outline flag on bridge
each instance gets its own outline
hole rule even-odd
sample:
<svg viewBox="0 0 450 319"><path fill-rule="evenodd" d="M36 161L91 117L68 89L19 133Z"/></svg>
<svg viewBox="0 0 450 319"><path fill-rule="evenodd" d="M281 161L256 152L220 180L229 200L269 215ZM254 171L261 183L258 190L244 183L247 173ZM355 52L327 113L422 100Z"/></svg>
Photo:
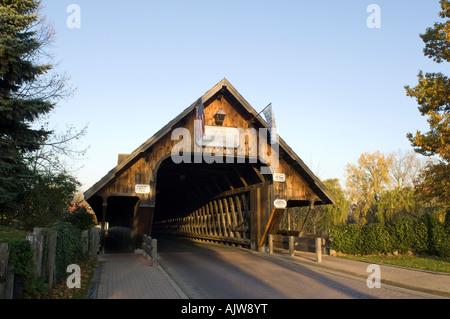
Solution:
<svg viewBox="0 0 450 319"><path fill-rule="evenodd" d="M195 126L194 124L195 130L195 140L198 141L202 139L204 137L205 133L205 119L204 106L202 102L202 98L200 98L197 102L196 109L196 113Z"/></svg>
<svg viewBox="0 0 450 319"><path fill-rule="evenodd" d="M266 118L268 125L270 133L270 136L271 144L275 144L278 143L278 136L276 127L275 118L273 113L272 106L270 103L265 109L263 112Z"/></svg>

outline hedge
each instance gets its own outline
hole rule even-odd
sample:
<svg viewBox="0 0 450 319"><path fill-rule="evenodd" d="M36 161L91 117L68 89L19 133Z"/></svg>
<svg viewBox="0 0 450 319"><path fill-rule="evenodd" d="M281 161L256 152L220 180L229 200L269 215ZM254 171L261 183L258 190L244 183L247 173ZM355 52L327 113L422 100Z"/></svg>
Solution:
<svg viewBox="0 0 450 319"><path fill-rule="evenodd" d="M336 227L332 229L330 237L330 248L336 251L348 254L359 255L384 254L396 252L405 253L409 251L443 257L450 257L450 230L447 226L449 221L443 224L434 216L427 214L417 221L413 221L406 219L398 219L386 225L376 224L370 224L363 226L352 224L340 227Z"/></svg>

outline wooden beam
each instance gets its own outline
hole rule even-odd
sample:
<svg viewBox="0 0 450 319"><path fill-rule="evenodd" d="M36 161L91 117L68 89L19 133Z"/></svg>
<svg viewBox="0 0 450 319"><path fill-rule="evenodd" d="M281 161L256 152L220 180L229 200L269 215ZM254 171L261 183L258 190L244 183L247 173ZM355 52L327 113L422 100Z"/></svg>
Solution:
<svg viewBox="0 0 450 319"><path fill-rule="evenodd" d="M314 205L315 199L309 201L309 208L307 214L299 231L299 235L300 237L305 226L309 216L311 212L315 209Z"/></svg>
<svg viewBox="0 0 450 319"><path fill-rule="evenodd" d="M247 192L254 189L263 187L267 185L269 183L267 182L263 183L261 183L250 185L246 187L237 188L230 190L225 191L215 197L216 198L220 198L225 196L229 196L233 195Z"/></svg>
<svg viewBox="0 0 450 319"><path fill-rule="evenodd" d="M263 174L261 174L260 170L257 168L253 166L253 169L256 174L261 181L262 182L264 183L266 180Z"/></svg>
<svg viewBox="0 0 450 319"><path fill-rule="evenodd" d="M281 221L285 209L281 209L273 208L267 224L263 235L258 246L258 250L260 250L265 241L266 237L268 233L273 234L275 234Z"/></svg>

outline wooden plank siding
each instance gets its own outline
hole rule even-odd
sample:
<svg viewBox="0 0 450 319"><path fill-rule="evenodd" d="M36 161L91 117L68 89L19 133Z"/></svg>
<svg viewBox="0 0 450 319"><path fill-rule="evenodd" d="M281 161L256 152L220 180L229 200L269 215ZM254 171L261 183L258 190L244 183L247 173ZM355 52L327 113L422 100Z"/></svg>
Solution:
<svg viewBox="0 0 450 319"><path fill-rule="evenodd" d="M172 149L178 141L171 140L171 132L169 132L154 144L151 149L143 154L130 165L122 170L115 179L99 192L108 196L126 194L139 197L143 200L147 200L149 205L154 205L154 196L146 198L135 193L135 186L138 184L149 184L154 187L151 183L156 181L157 169L162 161L170 157ZM284 173L286 176L286 183L276 183L274 186L275 195L279 198L286 198L290 199L301 198L311 198L315 196L313 191L295 169L282 158L279 158L279 164L278 173ZM232 108L224 97L219 101L214 101L211 105L215 110L220 107L227 110L227 115L224 125L230 125L230 127L237 127L244 126L244 130L248 128L247 122L236 112L231 112ZM246 157L259 152L252 149L255 145L248 136L241 136L240 150L235 150L233 157L243 153ZM193 111L187 118L186 125L193 137L193 126L195 115ZM203 147L203 152L208 153L220 151L226 156L226 150L222 149ZM204 113L208 114L207 119L213 114L207 106ZM233 113L234 122L228 119L228 112ZM195 151L194 147L195 141L191 140L191 151ZM269 143L267 146L270 155L272 151ZM256 139L260 140L259 134L256 130ZM266 175L266 178L272 178Z"/></svg>

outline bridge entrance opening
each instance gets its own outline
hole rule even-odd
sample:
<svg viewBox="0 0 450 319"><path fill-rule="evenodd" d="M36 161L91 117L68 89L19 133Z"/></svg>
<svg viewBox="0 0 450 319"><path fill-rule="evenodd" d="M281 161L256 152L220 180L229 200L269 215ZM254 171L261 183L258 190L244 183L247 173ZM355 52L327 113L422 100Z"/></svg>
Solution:
<svg viewBox="0 0 450 319"><path fill-rule="evenodd" d="M108 197L108 208L106 216L106 220L107 226L104 241L104 245L105 253L123 253L134 252L138 240L133 224L139 199L137 197L115 196Z"/></svg>
<svg viewBox="0 0 450 319"><path fill-rule="evenodd" d="M261 210L260 203L256 203L256 198L263 191L268 200L270 196L268 191L272 181L272 175L264 175L260 173L261 163L236 163L236 158L233 163L228 163L224 157L223 163L185 163L175 164L169 157L161 165L158 170L156 182L156 199L151 234L154 239L163 236L173 236L241 246L251 248L251 239L260 233L258 226L262 224L261 217L255 214L256 210Z"/></svg>

